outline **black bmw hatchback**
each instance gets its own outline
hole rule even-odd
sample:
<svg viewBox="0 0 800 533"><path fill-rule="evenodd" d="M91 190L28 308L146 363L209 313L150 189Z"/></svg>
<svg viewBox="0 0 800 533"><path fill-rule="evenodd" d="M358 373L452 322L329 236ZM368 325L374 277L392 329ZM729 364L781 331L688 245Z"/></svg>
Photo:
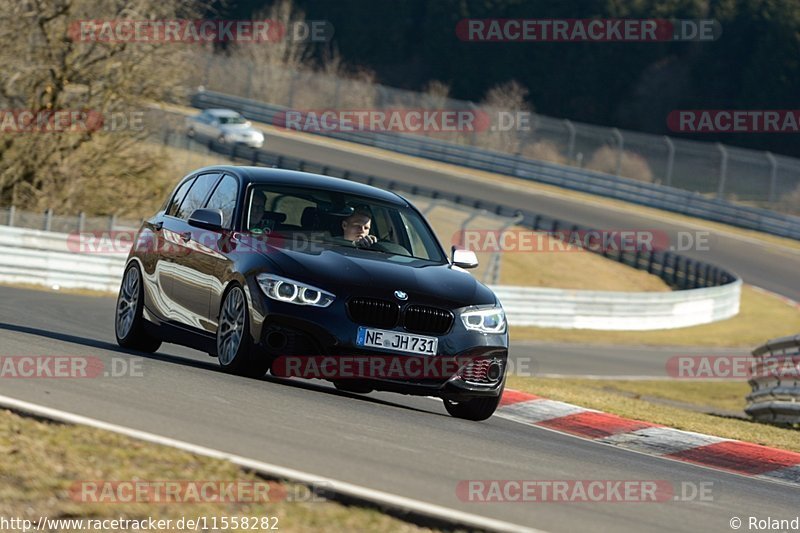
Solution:
<svg viewBox="0 0 800 533"><path fill-rule="evenodd" d="M505 314L494 293L464 270L478 265L474 252L454 248L449 258L424 217L410 202L395 193L337 178L268 168L221 166L200 169L183 178L157 214L142 224L129 255L118 298L115 325L117 341L122 347L153 352L165 341L199 349L217 358L225 371L255 377L266 375L326 379L342 390L365 393L376 390L441 397L450 415L475 421L489 418L498 406L505 382L508 342Z"/></svg>

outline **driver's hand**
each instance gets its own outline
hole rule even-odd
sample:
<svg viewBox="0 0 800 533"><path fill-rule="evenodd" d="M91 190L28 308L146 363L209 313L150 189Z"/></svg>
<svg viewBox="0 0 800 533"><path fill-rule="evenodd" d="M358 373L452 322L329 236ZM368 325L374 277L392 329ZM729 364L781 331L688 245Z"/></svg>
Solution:
<svg viewBox="0 0 800 533"><path fill-rule="evenodd" d="M373 235L365 235L353 241L353 244L358 247L363 247L367 248L378 241L377 237Z"/></svg>

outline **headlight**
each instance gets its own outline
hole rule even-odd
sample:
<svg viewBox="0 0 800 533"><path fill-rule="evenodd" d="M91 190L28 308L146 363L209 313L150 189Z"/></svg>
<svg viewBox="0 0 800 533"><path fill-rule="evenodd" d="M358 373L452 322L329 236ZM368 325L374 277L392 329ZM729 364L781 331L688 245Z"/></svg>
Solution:
<svg viewBox="0 0 800 533"><path fill-rule="evenodd" d="M478 310L462 312L461 317L462 321L466 329L486 333L503 334L506 330L506 321L504 311L500 308L493 308L489 309Z"/></svg>
<svg viewBox="0 0 800 533"><path fill-rule="evenodd" d="M315 287L289 279L269 274L260 274L256 278L264 293L270 298L279 301L300 305L307 305L321 307L328 307L336 297L332 294Z"/></svg>

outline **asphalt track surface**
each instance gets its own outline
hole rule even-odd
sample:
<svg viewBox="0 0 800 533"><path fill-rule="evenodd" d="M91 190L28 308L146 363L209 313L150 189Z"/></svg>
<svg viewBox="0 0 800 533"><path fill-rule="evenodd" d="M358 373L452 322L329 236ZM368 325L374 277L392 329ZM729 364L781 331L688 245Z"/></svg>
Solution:
<svg viewBox="0 0 800 533"><path fill-rule="evenodd" d="M314 142L323 138L311 135L284 135L266 131L265 150L287 156L390 179L417 186L458 193L518 209L525 209L544 215L602 230L663 230L670 235L672 245L678 245L677 232L694 232L699 229L691 225L654 218L628 211L611 209L607 206L590 203L568 197L560 197L528 190L503 188L492 182L473 179L466 182L463 177L436 170L418 168L386 158L354 152L343 144ZM681 252L686 256L723 266L739 274L747 283L767 289L800 302L800 252L794 252L752 240L742 239L710 230L707 250L692 250Z"/></svg>
<svg viewBox="0 0 800 533"><path fill-rule="evenodd" d="M673 377L677 363L675 358L686 357L748 356L750 351L740 348L621 346L589 345L528 342L516 342L512 339L509 357L511 361L509 369L518 375L536 375L543 376L554 375L576 376L666 379Z"/></svg>
<svg viewBox="0 0 800 533"><path fill-rule="evenodd" d="M320 382L249 379L223 374L206 354L165 344L157 354L144 356L119 350L113 340L114 300L0 287L0 352L4 355L67 355L100 357L108 370L114 363L139 361L141 375L87 379L0 379L0 394L41 405L348 482L476 514L551 531L729 531L731 517L788 518L796 516L800 489L643 455L495 417L481 424L449 418L438 400L377 393L363 396L340 393ZM680 488L680 483L712 483L712 501L673 501L653 503L471 503L460 501L455 492L459 480L665 480Z"/></svg>

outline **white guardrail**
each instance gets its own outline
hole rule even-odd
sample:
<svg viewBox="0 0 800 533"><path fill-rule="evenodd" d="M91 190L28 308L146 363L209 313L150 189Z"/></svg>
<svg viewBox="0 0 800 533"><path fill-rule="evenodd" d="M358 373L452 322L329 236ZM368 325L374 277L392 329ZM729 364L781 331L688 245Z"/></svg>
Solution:
<svg viewBox="0 0 800 533"><path fill-rule="evenodd" d="M531 287L491 286L504 306L510 325L603 330L648 330L677 328L714 322L735 316L739 311L741 280L721 286L668 292L643 293L569 290ZM81 288L99 291L116 292L119 287L126 257L126 253L78 253L78 235L10 227L0 227L0 281L8 283L25 283L65 288Z"/></svg>

